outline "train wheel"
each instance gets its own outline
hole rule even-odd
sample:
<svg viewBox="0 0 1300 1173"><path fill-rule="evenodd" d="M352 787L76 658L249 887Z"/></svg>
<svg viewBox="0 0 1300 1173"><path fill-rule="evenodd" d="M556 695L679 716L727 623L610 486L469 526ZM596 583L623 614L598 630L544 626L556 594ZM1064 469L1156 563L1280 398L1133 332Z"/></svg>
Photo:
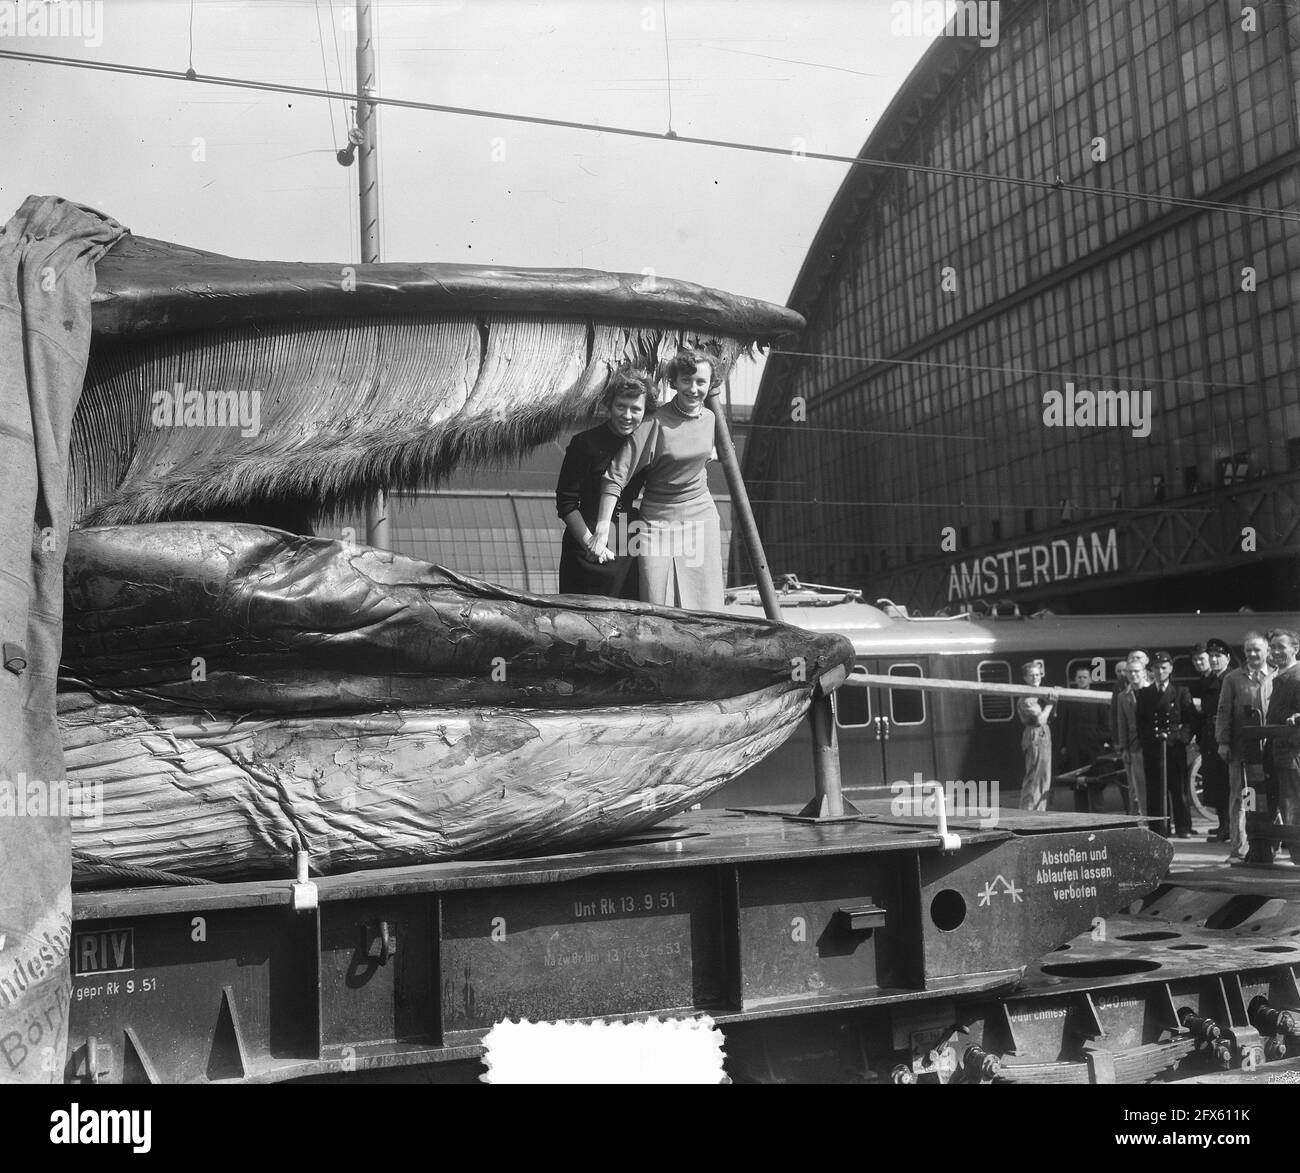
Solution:
<svg viewBox="0 0 1300 1173"><path fill-rule="evenodd" d="M1200 759L1198 758L1190 773L1189 782L1189 791L1194 809L1202 818L1218 825L1218 816L1213 810L1206 807L1203 800L1203 789L1200 768Z"/></svg>

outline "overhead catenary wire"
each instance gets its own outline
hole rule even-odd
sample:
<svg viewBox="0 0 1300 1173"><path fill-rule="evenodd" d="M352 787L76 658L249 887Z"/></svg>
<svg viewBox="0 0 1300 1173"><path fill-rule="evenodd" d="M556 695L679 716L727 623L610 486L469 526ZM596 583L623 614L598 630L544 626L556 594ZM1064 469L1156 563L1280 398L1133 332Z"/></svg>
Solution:
<svg viewBox="0 0 1300 1173"><path fill-rule="evenodd" d="M331 35L336 63L336 68L340 89L345 89L347 85L340 49L339 39L336 25L334 7L333 3L328 3L328 7Z"/></svg>
<svg viewBox="0 0 1300 1173"><path fill-rule="evenodd" d="M350 139L352 130L358 125L359 108L356 104L357 84L352 75L355 71L355 54L349 55L340 50L340 39L335 18L335 5L331 0L327 5L340 90L348 94L352 104L345 102L343 108L343 120ZM345 220L348 226L348 237L353 250L352 256L362 257L362 242L359 218L354 214L356 195L349 184L345 184Z"/></svg>
<svg viewBox="0 0 1300 1173"><path fill-rule="evenodd" d="M675 132L673 128L673 101L671 59L667 22L667 0L661 0L661 12L666 73L667 115L667 135L675 137Z"/></svg>
<svg viewBox="0 0 1300 1173"><path fill-rule="evenodd" d="M880 355L855 355L833 352L803 351L773 348L768 358L783 356L832 359L866 363L924 367L1017 375L1049 376L1072 379L1104 380L1166 384L1177 386L1221 388L1237 388L1252 384L1217 380L1201 380L1181 378L1165 378L1143 375L1057 370L947 362L935 360L903 359Z"/></svg>
<svg viewBox="0 0 1300 1173"><path fill-rule="evenodd" d="M940 432L921 432L909 430L862 429L843 427L820 427L801 421L792 421L786 423L771 424L748 421L737 426L749 430L774 430L788 428L797 428L800 432L823 433L845 436L870 436L902 438L957 440L981 442L987 442L988 436L975 434Z"/></svg>
<svg viewBox="0 0 1300 1173"><path fill-rule="evenodd" d="M1051 17L1053 0L1043 0L1046 26L1046 64L1047 82L1050 110L1051 141L1053 150L1053 166L1055 182L1060 183L1060 146L1057 125L1057 111L1055 87L1055 77L1053 71L1052 40L1052 26Z"/></svg>
<svg viewBox="0 0 1300 1173"><path fill-rule="evenodd" d="M349 139L348 112L345 104L342 109L342 135L336 125L335 102L329 99L325 103L327 108L332 142L336 148L344 146ZM314 5L324 84L326 89L330 88L330 83L320 5L320 0L314 0ZM328 2L329 20L336 64L337 77L340 90L347 86L339 50L338 38L334 18L334 5ZM344 217L350 242L357 229L353 225L351 213L351 197L345 172L342 187L344 199Z"/></svg>
<svg viewBox="0 0 1300 1173"><path fill-rule="evenodd" d="M982 503L970 501L950 501L932 502L885 500L851 500L811 498L796 501L786 498L763 498L751 497L752 503L829 507L854 507L885 508L893 510L922 509L1003 511L1016 509L1025 510L1060 510L1062 506L1059 500L1047 502L1002 502ZM1126 506L1081 504L1075 501L1070 508L1080 513L1090 512L1107 513L1164 513L1182 516L1216 514L1219 510L1205 507L1173 508L1156 509L1153 505Z"/></svg>
<svg viewBox="0 0 1300 1173"><path fill-rule="evenodd" d="M320 0L314 0L315 15L322 68L322 74L325 85L329 87L330 83L326 58L320 7ZM334 102L330 101L325 101L330 126L331 140L336 144L341 143L335 124ZM342 85L342 76L338 84Z"/></svg>
<svg viewBox="0 0 1300 1173"><path fill-rule="evenodd" d="M847 73L859 76L877 78L883 77L884 75L876 73L823 63L749 51L714 44L709 46L710 51L730 53L778 62Z"/></svg>
<svg viewBox="0 0 1300 1173"><path fill-rule="evenodd" d="M437 113L519 123L680 144L837 163L854 167L901 171L1123 201L1201 210L1289 223L1300 223L1300 212L1181 197L977 172L914 163L804 150L796 152L787 147L677 134L540 116L387 97L376 94L366 98L371 104ZM327 99L354 100L354 95L332 90L238 78L200 75L189 78L184 72L153 67L61 57L0 48L0 58L113 73Z"/></svg>

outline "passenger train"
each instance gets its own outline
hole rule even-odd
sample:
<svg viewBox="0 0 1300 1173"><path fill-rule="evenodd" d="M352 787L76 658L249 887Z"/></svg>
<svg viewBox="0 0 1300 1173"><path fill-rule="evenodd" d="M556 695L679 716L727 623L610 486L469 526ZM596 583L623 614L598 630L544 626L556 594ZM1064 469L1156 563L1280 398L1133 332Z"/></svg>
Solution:
<svg viewBox="0 0 1300 1173"><path fill-rule="evenodd" d="M1078 665L1090 668L1096 689L1113 690L1116 666L1132 649L1167 650L1174 658L1174 681L1188 686L1198 677L1191 663L1192 646L1217 636L1234 648L1233 668L1241 665L1241 644L1246 633L1280 627L1300 630L1300 614L1252 613L1073 615L968 614L941 618L916 617L883 599L880 607L864 604L854 593L793 585L779 592L784 621L812 630L839 633L850 639L857 653L855 673L1020 685L1024 661L1042 658L1047 669L1042 692L1066 686ZM843 686L833 696L844 792L847 800L889 797L892 782L911 782L919 771L923 780L996 783L1003 807L1017 807L1024 768L1014 697L959 692ZM807 722L785 745L711 797L704 806L733 808L803 803L812 797L811 736ZM728 612L763 616L756 591L740 589L728 592ZM1052 807L1074 810L1074 790L1053 786ZM1117 795L1106 804L1116 810Z"/></svg>

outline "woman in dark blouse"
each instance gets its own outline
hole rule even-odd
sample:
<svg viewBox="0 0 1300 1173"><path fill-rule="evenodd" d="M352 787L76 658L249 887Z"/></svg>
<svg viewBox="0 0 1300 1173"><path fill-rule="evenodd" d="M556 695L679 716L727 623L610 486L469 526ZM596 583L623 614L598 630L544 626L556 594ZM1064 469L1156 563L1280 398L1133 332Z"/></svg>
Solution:
<svg viewBox="0 0 1300 1173"><path fill-rule="evenodd" d="M556 486L557 513L565 524L559 572L559 593L597 595L636 600L639 596L639 578L635 558L628 554L628 543L617 541L617 533L626 533L640 517L633 504L640 493L649 470L628 482L618 499L613 526L617 555L606 548L594 554L588 551L599 508L602 479L613 456L620 450L647 414L653 413L657 404L655 389L647 377L622 371L611 378L603 394L608 419L601 425L575 435L569 443Z"/></svg>

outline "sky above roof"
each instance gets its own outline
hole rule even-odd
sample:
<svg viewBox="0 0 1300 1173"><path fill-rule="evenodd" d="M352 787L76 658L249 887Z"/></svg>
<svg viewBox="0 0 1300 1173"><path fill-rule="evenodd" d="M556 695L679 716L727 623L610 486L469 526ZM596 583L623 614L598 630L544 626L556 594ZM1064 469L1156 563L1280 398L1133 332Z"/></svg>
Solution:
<svg viewBox="0 0 1300 1173"><path fill-rule="evenodd" d="M891 0L385 0L375 5L381 95L667 132L688 135L776 146L793 152L785 157L420 111L380 110L382 259L646 271L783 303L846 166L798 157L795 150L855 155L932 38L892 35ZM8 216L28 194L58 194L107 212L138 233L236 256L321 261L359 259L355 168L334 160L353 118L346 103L0 59L0 138L8 147L0 178L0 206ZM31 24L0 31L0 48L183 71L191 60L198 73L350 91L355 89L353 0L106 0L59 0L85 8L83 36L38 36Z"/></svg>

